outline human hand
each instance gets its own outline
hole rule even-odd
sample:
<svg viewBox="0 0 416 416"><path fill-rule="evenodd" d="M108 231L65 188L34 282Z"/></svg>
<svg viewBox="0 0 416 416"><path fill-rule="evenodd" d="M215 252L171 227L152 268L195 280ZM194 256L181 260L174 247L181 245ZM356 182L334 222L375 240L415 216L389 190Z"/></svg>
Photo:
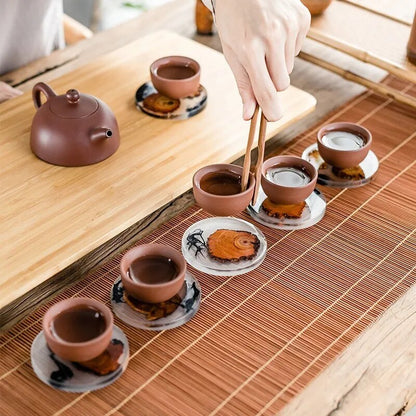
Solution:
<svg viewBox="0 0 416 416"><path fill-rule="evenodd" d="M215 7L216 24L223 48L223 52L234 74L243 103L243 118L248 121L253 115L257 101L268 121L275 121L283 117L278 92L287 89L290 83L289 76L293 69L295 56L299 53L310 25L310 13L300 0L215 0Z"/></svg>
<svg viewBox="0 0 416 416"><path fill-rule="evenodd" d="M0 82L0 103L9 99L20 95L24 93L23 92L17 89L12 87L6 83L1 81Z"/></svg>

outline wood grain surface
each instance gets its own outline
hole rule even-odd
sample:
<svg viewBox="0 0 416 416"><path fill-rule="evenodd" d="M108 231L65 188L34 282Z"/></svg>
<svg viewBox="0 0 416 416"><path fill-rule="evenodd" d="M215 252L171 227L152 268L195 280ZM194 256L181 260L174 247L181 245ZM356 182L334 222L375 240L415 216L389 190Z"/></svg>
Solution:
<svg viewBox="0 0 416 416"><path fill-rule="evenodd" d="M341 0L342 1L348 2L376 13L378 13L406 24L410 25L412 24L416 6L416 2L413 0L402 0L398 1L390 0Z"/></svg>
<svg viewBox="0 0 416 416"><path fill-rule="evenodd" d="M414 287L416 280L416 188L416 133L415 110L397 104L368 91L286 145L278 153L301 154L304 148L314 142L317 130L324 124L341 120L357 122L370 129L373 135L373 150L381 162L375 181L361 188L341 190L321 187L327 198L327 211L323 220L311 228L288 232L258 226L266 236L268 247L266 259L259 268L247 274L230 278L209 276L190 268L201 283L203 298L200 310L192 321L180 328L156 333L129 328L116 317L116 322L129 337L131 358L126 373L112 385L100 391L73 395L53 390L36 379L29 361L30 344L41 328L41 318L51 303L73 296L90 296L108 304L111 285L118 276L119 255L14 327L0 338L0 394L4 399L3 411L8 415L73 415L77 414L168 415L174 414L211 415L271 415L280 414L347 415L364 414L392 416L414 400L416 387L411 381L416 368L412 353L400 357L401 341L411 347L416 345ZM194 205L159 228L139 243L161 242L179 249L181 237L188 226L209 215ZM393 80L391 84L415 97L416 88ZM388 399L390 390L396 396L399 390L404 402ZM387 339L393 351L380 348ZM389 369L387 362L402 363ZM325 400L320 407L318 398L324 394ZM389 376L382 375L383 367Z"/></svg>
<svg viewBox="0 0 416 416"><path fill-rule="evenodd" d="M416 331L416 285L414 285L398 300L371 326L352 343L339 357L305 388L299 396L295 397L283 411L281 416L303 416L309 414L319 415L319 414L332 415L381 415L385 416L402 415L414 415L405 411L416 408L416 375L414 359L416 352L416 340L414 335ZM334 390L331 386L343 386Z"/></svg>
<svg viewBox="0 0 416 416"><path fill-rule="evenodd" d="M39 160L29 150L29 132L34 111L30 93L2 105L0 139L3 150L1 165L5 167L0 178L1 201L0 257L1 261L0 308L38 285L83 256L189 189L193 173L199 168L210 163L233 161L244 152L249 124L241 119L241 103L232 74L222 55L197 43L168 32L158 32L136 41L52 82L52 86L59 94L74 86L81 91L99 97L114 110L121 132L121 146L114 156L96 165L79 168L65 168L53 166ZM148 70L150 63L159 57L172 54L191 56L198 60L202 67L201 83L207 88L209 95L207 108L200 114L188 120L179 122L156 119L143 114L135 108L134 95L137 88L149 78ZM267 134L268 138L312 111L316 100L309 94L292 87L281 94L286 115L278 122L268 124Z"/></svg>
<svg viewBox="0 0 416 416"><path fill-rule="evenodd" d="M406 48L410 33L410 27L407 23L403 23L385 16L378 14L349 2L339 1L334 1L324 13L313 18L308 37L347 53L356 58L384 69L395 75L416 83L416 65L408 61Z"/></svg>

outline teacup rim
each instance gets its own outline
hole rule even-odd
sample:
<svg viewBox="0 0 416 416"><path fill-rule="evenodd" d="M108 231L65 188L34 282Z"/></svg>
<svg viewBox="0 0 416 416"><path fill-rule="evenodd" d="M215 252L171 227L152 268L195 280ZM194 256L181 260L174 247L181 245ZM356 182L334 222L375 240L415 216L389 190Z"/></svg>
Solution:
<svg viewBox="0 0 416 416"><path fill-rule="evenodd" d="M171 55L167 56L161 57L152 62L149 69L152 75L166 82L170 82L181 83L192 81L199 77L201 72L201 67L199 63L194 59L187 56L181 55ZM197 69L194 75L186 78L181 79L177 79L167 78L161 76L157 73L157 69L162 65L164 65L162 61L170 59L186 60L191 62L195 65Z"/></svg>
<svg viewBox="0 0 416 416"><path fill-rule="evenodd" d="M320 128L317 133L317 140L321 146L325 147L325 148L335 152L346 153L355 153L362 152L370 148L372 141L372 134L368 129L357 123L349 122L335 122L324 125ZM365 133L361 135L366 142L365 145L357 149L351 149L347 150L337 149L332 148L326 145L322 141L323 134L329 131L333 131L337 130L344 131L351 133L354 133L354 128L356 132L356 130L360 130Z"/></svg>
<svg viewBox="0 0 416 416"><path fill-rule="evenodd" d="M277 155L265 160L262 166L261 173L262 178L268 183L274 186L283 188L284 189L304 189L311 186L311 182L312 183L317 181L318 173L317 169L308 161L298 156L294 155ZM295 159L305 165L309 167L312 172L314 172L313 176L307 184L299 186L293 187L274 183L267 178L265 172L266 169L278 163L279 162L273 163L267 163L274 159L281 159L286 158ZM266 168L265 166L269 164Z"/></svg>
<svg viewBox="0 0 416 416"><path fill-rule="evenodd" d="M255 179L253 173L249 172L249 180L247 188L245 191L230 195L218 195L210 193L202 189L200 185L200 180L201 179L197 180L197 176L201 173L202 170L209 168L214 168L218 167L218 172L222 167L225 170L230 167L236 168L241 171L241 176L243 172L243 167L233 164L220 163L218 164L213 164L204 166L199 169L194 173L192 181L193 184L198 190L201 194L206 196L225 200L239 197L244 196L252 192L254 188L255 184ZM211 173L210 171L205 173Z"/></svg>
<svg viewBox="0 0 416 416"><path fill-rule="evenodd" d="M44 332L57 343L63 346L70 347L86 347L100 342L108 336L108 333L113 331L114 321L113 315L110 309L103 303L95 299L84 297L77 297L62 300L51 306L44 315L42 324ZM58 315L66 310L71 309L78 305L83 305L93 307L101 312L104 316L106 324L106 327L103 333L87 341L77 342L71 342L55 336L51 330L50 325ZM64 308L61 306L66 303L69 304Z"/></svg>
<svg viewBox="0 0 416 416"><path fill-rule="evenodd" d="M183 279L186 273L187 267L186 261L182 253L172 247L165 244L155 243L150 243L146 244L142 244L131 248L124 253L120 261L120 272L122 278L129 279L129 283L138 288L159 288L168 287L172 285L176 282ZM126 271L123 270L123 266L127 259L131 254L150 247L156 249L161 248L170 250L176 256L180 259L181 263L180 265L175 259L174 262L180 269L176 277L166 282L160 283L152 283L138 282L134 280L128 276L127 271L133 261L139 258L145 256L137 256L130 262L126 268ZM154 255L158 255L155 252Z"/></svg>

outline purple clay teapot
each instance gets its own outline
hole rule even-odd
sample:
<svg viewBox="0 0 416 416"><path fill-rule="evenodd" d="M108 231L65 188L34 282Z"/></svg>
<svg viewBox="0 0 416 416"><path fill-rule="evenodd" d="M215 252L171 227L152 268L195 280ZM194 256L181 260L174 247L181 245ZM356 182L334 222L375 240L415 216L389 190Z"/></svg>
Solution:
<svg viewBox="0 0 416 416"><path fill-rule="evenodd" d="M30 142L33 153L41 159L49 163L62 166L84 166L99 162L109 157L118 149L120 142L119 130L115 116L109 107L102 101L90 95L80 93L74 89L70 89L63 95L57 95L46 83L40 82L33 87L32 94L35 107L37 111L32 122ZM41 92L46 96L46 102L41 104Z"/></svg>

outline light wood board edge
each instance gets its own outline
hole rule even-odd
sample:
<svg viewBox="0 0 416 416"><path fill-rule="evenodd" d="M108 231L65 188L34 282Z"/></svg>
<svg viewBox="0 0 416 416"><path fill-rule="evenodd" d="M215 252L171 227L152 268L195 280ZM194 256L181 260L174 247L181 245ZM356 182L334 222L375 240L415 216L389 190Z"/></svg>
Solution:
<svg viewBox="0 0 416 416"><path fill-rule="evenodd" d="M307 415L322 416L350 416L354 415L389 416L403 414L405 410L413 407L416 403L416 286L413 286L389 308L381 316L374 324L367 329L328 367L282 410L281 416L303 416Z"/></svg>
<svg viewBox="0 0 416 416"><path fill-rule="evenodd" d="M78 260L49 279L7 305L0 310L0 333L4 332L11 327L20 321L48 300L56 296L61 292L86 277L88 273L92 272L128 247L146 236L164 223L184 210L195 202L191 191L188 191L171 202L165 205L140 221L136 223L104 244Z"/></svg>

